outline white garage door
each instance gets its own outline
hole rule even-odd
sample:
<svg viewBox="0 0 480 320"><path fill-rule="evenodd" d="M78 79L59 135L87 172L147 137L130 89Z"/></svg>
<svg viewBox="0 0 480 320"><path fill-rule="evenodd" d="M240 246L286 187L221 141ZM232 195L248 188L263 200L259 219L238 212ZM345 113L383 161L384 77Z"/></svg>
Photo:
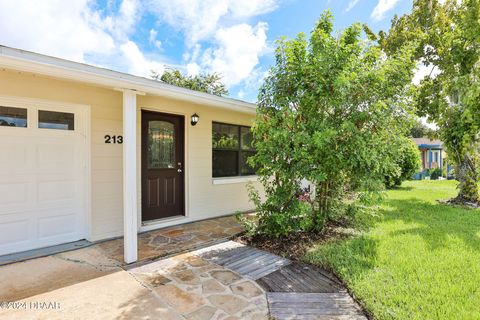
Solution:
<svg viewBox="0 0 480 320"><path fill-rule="evenodd" d="M85 111L83 107L53 107L45 103L33 105L18 103L8 103L0 98L0 255L69 242L85 238L86 150L86 132Z"/></svg>

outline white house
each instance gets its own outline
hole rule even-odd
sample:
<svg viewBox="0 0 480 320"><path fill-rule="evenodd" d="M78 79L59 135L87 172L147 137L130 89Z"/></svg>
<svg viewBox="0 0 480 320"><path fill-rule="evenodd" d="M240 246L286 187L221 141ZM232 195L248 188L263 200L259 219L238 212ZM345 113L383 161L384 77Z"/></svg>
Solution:
<svg viewBox="0 0 480 320"><path fill-rule="evenodd" d="M163 227L245 211L252 209L245 186L247 182L256 181L252 169L244 162L252 153L250 127L257 107L250 103L193 91L144 78L7 47L0 46L0 255L17 252L85 239L95 241L125 235L125 261L129 263L137 260L137 233Z"/></svg>

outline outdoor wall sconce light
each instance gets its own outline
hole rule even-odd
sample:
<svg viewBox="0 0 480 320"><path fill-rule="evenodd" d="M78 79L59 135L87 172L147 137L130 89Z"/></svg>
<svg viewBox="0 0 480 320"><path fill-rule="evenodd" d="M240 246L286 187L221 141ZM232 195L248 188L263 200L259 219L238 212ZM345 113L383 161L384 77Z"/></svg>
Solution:
<svg viewBox="0 0 480 320"><path fill-rule="evenodd" d="M194 126L198 123L199 119L199 117L195 112L191 117L191 125Z"/></svg>

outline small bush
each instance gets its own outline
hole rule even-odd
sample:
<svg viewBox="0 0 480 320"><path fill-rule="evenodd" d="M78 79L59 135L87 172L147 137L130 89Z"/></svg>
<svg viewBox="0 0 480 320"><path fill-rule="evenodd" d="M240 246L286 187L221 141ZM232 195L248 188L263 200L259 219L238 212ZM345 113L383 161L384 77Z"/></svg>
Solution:
<svg viewBox="0 0 480 320"><path fill-rule="evenodd" d="M272 190L270 195L263 203L258 193L252 185L246 186L249 190L250 198L255 205L258 219L256 224L249 224L242 220L249 236L256 234L264 234L276 237L285 236L293 232L304 231L310 231L316 228L322 229L319 223L314 221L314 211L309 192L298 187L295 189L295 184L291 183L284 188L279 188Z"/></svg>
<svg viewBox="0 0 480 320"><path fill-rule="evenodd" d="M431 180L438 180L438 178L442 176L442 170L438 168L434 168L436 169L429 169L428 171L428 175L429 175Z"/></svg>
<svg viewBox="0 0 480 320"><path fill-rule="evenodd" d="M412 140L408 139L401 139L398 147L398 154L395 158L395 165L388 173L385 178L385 184L387 188L390 188L401 185L403 181L411 179L413 175L419 171L421 167L421 160L420 153L417 146Z"/></svg>

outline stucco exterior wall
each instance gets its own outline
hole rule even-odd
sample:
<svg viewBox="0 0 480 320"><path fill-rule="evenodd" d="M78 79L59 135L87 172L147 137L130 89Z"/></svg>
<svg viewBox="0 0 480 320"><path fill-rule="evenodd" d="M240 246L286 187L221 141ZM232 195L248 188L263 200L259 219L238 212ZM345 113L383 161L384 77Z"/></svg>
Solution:
<svg viewBox="0 0 480 320"><path fill-rule="evenodd" d="M122 144L104 144L104 135L122 135L122 93L109 88L96 87L74 82L58 80L31 74L0 69L0 95L46 100L58 103L70 103L88 106L91 116L90 122L91 186L90 190L91 209L88 214L89 230L88 239L94 241L119 236L123 234L122 181ZM141 221L140 119L141 109L183 115L185 119L185 202L186 217L167 220L141 227L141 231L243 211L252 209L252 205L248 200L245 182L215 185L212 178L212 121L216 121L249 126L253 119L253 115L214 108L204 105L193 104L171 99L147 95L137 97L137 120L138 126L137 155L139 222ZM201 117L199 122L194 128L190 124L190 116L195 112Z"/></svg>

